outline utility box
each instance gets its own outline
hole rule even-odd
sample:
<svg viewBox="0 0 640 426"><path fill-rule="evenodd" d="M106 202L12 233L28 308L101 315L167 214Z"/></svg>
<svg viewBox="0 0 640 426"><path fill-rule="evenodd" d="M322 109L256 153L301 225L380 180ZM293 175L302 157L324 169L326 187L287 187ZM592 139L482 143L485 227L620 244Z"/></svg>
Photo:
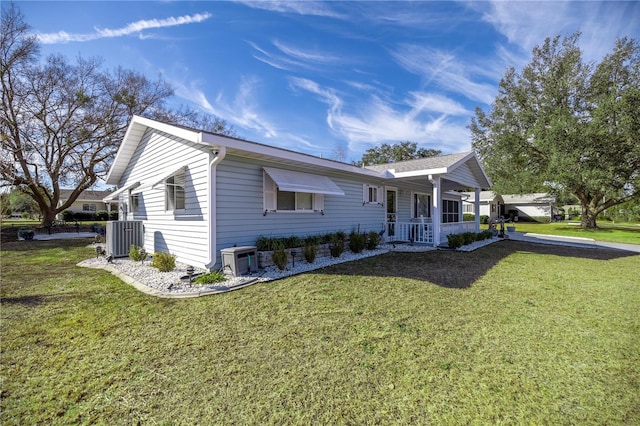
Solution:
<svg viewBox="0 0 640 426"><path fill-rule="evenodd" d="M131 244L142 247L144 243L144 230L142 221L110 221L106 223L106 252L114 257L125 257L129 255Z"/></svg>
<svg viewBox="0 0 640 426"><path fill-rule="evenodd" d="M221 252L223 272L237 277L252 272L257 272L258 267L257 250L256 246L243 246L241 247L234 247L222 249Z"/></svg>

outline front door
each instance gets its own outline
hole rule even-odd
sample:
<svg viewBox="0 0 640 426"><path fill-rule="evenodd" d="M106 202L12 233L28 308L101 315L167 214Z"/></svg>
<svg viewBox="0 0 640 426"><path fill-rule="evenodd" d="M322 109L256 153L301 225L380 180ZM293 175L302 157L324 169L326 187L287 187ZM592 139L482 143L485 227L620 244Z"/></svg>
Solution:
<svg viewBox="0 0 640 426"><path fill-rule="evenodd" d="M395 223L397 219L397 190L394 188L386 188L386 208L387 212L386 216L387 224L387 234L389 238L395 236Z"/></svg>

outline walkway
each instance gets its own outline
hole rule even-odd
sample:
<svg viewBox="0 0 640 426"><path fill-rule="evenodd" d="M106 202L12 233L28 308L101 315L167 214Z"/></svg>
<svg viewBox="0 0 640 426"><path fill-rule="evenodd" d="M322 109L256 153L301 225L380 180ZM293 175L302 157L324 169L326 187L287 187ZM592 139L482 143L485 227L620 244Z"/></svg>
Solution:
<svg viewBox="0 0 640 426"><path fill-rule="evenodd" d="M640 245L596 241L590 238L576 237L570 237L554 235L516 232L507 232L508 237L512 240L556 245L560 245L587 248L601 248L623 250L640 253Z"/></svg>

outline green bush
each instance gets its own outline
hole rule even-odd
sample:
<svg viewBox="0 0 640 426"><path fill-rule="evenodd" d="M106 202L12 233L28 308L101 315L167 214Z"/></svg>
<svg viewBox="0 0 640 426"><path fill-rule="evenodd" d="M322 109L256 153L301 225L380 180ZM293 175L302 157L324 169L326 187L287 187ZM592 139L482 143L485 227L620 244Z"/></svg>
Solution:
<svg viewBox="0 0 640 426"><path fill-rule="evenodd" d="M142 262L146 259L148 255L145 250L141 247L132 244L130 247L129 256L133 261L138 261Z"/></svg>
<svg viewBox="0 0 640 426"><path fill-rule="evenodd" d="M309 235L305 237L303 241L305 246L310 245L316 245L320 244L321 240L321 237L316 235Z"/></svg>
<svg viewBox="0 0 640 426"><path fill-rule="evenodd" d="M62 212L62 217L64 221L72 221L74 218L74 214L72 211L66 210Z"/></svg>
<svg viewBox="0 0 640 426"><path fill-rule="evenodd" d="M379 234L374 231L372 231L367 234L367 238L366 245L367 250L375 250L380 243L381 238Z"/></svg>
<svg viewBox="0 0 640 426"><path fill-rule="evenodd" d="M449 248L454 249L456 249L464 245L464 238L462 234L450 234L448 235L447 236L448 244Z"/></svg>
<svg viewBox="0 0 640 426"><path fill-rule="evenodd" d="M284 247L283 243L279 242L273 251L272 258L273 261L280 271L284 270L288 262L288 254Z"/></svg>
<svg viewBox="0 0 640 426"><path fill-rule="evenodd" d="M461 234L463 239L463 245L466 245L471 244L476 241L476 233L474 232L465 232Z"/></svg>
<svg viewBox="0 0 640 426"><path fill-rule="evenodd" d="M119 220L118 219L118 211L116 210L114 211L109 212L108 220L115 221Z"/></svg>
<svg viewBox="0 0 640 426"><path fill-rule="evenodd" d="M313 263L317 255L317 245L312 243L306 243L303 250L303 254L305 259L308 263Z"/></svg>
<svg viewBox="0 0 640 426"><path fill-rule="evenodd" d="M344 239L340 238L338 234L334 234L330 243L330 252L332 257L340 257L344 250Z"/></svg>
<svg viewBox="0 0 640 426"><path fill-rule="evenodd" d="M366 245L366 238L364 234L356 233L351 233L349 239L349 246L350 250L354 253L361 253L364 249Z"/></svg>
<svg viewBox="0 0 640 426"><path fill-rule="evenodd" d="M175 269L175 256L169 253L159 252L154 252L152 261L151 266L156 268L162 272L167 272L171 271Z"/></svg>
<svg viewBox="0 0 640 426"><path fill-rule="evenodd" d="M220 271L209 272L209 273L198 276L194 281L195 284L212 284L226 281L228 278Z"/></svg>
<svg viewBox="0 0 640 426"><path fill-rule="evenodd" d="M463 221L468 222L476 221L475 220L475 214L471 213L463 213Z"/></svg>
<svg viewBox="0 0 640 426"><path fill-rule="evenodd" d="M480 223L484 224L488 224L489 220L489 216L487 215L481 215L480 218Z"/></svg>
<svg viewBox="0 0 640 426"><path fill-rule="evenodd" d="M105 210L98 210L95 215L95 219L99 221L107 221L109 218L109 212L108 212Z"/></svg>

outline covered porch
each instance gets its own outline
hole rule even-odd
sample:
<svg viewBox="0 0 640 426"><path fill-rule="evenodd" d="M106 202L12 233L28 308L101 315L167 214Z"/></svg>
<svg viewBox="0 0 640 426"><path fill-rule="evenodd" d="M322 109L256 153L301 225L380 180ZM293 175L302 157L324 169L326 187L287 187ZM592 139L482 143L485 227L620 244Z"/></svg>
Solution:
<svg viewBox="0 0 640 426"><path fill-rule="evenodd" d="M474 152L424 158L369 167L373 169L385 172L389 182L385 189L385 200L386 216L385 237L387 241L401 241L429 245L435 247L447 242L447 235L465 232L480 232L480 218L477 214L474 221L464 222L462 201L469 197L461 192L473 190L475 194L475 209L479 211L480 190L490 188L491 184Z"/></svg>

